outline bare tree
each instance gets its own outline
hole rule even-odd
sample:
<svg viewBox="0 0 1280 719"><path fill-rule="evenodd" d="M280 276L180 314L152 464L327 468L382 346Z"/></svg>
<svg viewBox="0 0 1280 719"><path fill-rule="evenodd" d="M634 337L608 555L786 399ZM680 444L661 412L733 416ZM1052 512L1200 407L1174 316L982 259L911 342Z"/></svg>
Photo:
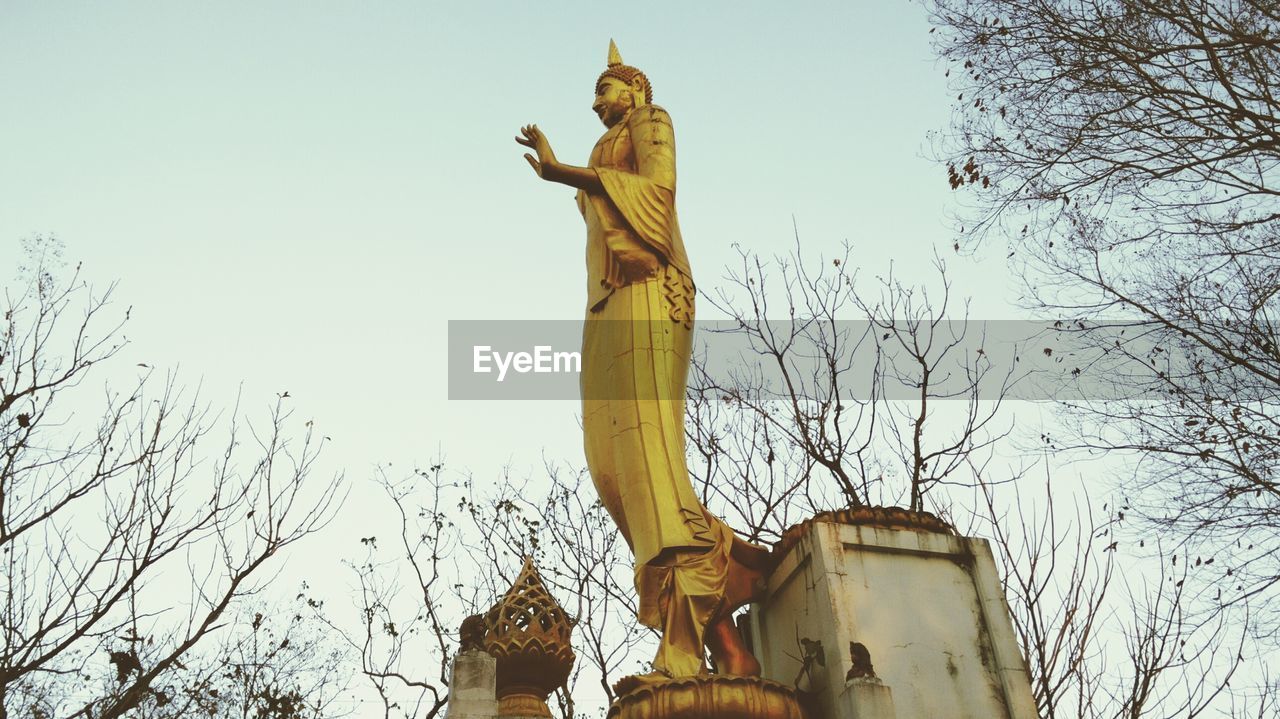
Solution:
<svg viewBox="0 0 1280 719"><path fill-rule="evenodd" d="M769 262L747 252L709 303L729 317L719 332L743 338L740 365L727 364L724 340L712 336L715 350L695 357L689 432L695 476L714 511L721 511L748 539L777 538L786 527L824 509L882 503L946 512L949 501L926 502L929 492L945 485L972 486L972 478L964 477L971 461L990 450L1008 431L999 411L1010 387L1018 378L1016 366L998 367L983 350L982 326L967 321L967 307L955 313L944 265L936 261L941 299L932 299L926 288L909 286L892 276L877 278L873 291L858 287L848 248L828 262L806 263L799 250Z"/></svg>
<svg viewBox="0 0 1280 719"><path fill-rule="evenodd" d="M147 719L167 719L197 715L235 719L315 719L348 715L341 702L351 679L347 675L347 658L340 646L327 635L327 627L316 621L305 594L299 594L292 603L242 608L228 622L231 632L223 632L216 652L203 649L167 675L162 685L156 686L155 700L135 710L132 715ZM100 681L109 687L118 684L121 668L118 664Z"/></svg>
<svg viewBox="0 0 1280 719"><path fill-rule="evenodd" d="M216 418L196 397L184 399L173 376L158 379L147 366L124 390L94 387L86 382L92 370L109 362L122 348L122 320L109 321L111 289L97 296L75 271L67 281L56 274L56 243L35 240L18 289L6 292L5 324L0 336L0 541L5 587L0 606L0 716L33 712L46 716L120 717L170 700L165 682L217 637L242 600L260 590L272 558L325 523L340 502L340 477L317 484L309 480L320 445L308 424L299 439L285 432L290 414L282 397L263 423L240 426L235 416L215 440ZM98 688L83 680L107 664L116 671L114 681ZM218 456L210 461L204 453L216 441ZM95 413L100 419L86 427L80 419Z"/></svg>
<svg viewBox="0 0 1280 719"><path fill-rule="evenodd" d="M1132 457L1120 484L1134 517L1183 539L1186 551L1220 559L1187 579L1211 587L1202 610L1242 603L1268 635L1280 624L1274 608L1280 565L1273 548L1280 537L1280 352L1275 321L1280 283L1280 212L1277 164L1280 160L1280 14L1272 1L1098 0L1083 3L1054 0L930 0L939 54L948 61L957 99L952 131L940 142L953 187L967 190L966 236L1007 239L1011 259L1024 272L1027 304L1072 330L1079 355L1075 395L1062 397L1071 423L1054 445Z"/></svg>
<svg viewBox="0 0 1280 719"><path fill-rule="evenodd" d="M381 467L377 478L399 518L389 534L380 532L360 538L364 559L349 564L358 581L359 632L351 631L340 622L327 621L336 635L342 636L360 658L360 670L376 692L383 706L383 716L432 717L440 716L448 697L449 667L460 622L476 605L475 595L468 595L456 554L460 535L453 516L461 509L457 486L442 481L443 464L437 464L402 481L392 481ZM468 576L469 580L486 574L473 571Z"/></svg>
<svg viewBox="0 0 1280 719"><path fill-rule="evenodd" d="M1001 494L992 483L979 484L969 533L990 538L1000 567L1015 629L1026 656L1039 715L1045 718L1113 719L1155 716L1191 717L1218 714L1224 707L1220 700L1245 660L1239 651L1248 631L1222 614L1203 621L1188 613L1187 559L1153 546L1155 562L1135 562L1133 557L1121 557L1116 529L1124 513L1103 503L1099 518L1087 492L1075 493L1073 502L1062 507L1045 461L1031 468L1044 473L1043 487L1036 493L1029 470L1016 469L1010 483L1022 492Z"/></svg>

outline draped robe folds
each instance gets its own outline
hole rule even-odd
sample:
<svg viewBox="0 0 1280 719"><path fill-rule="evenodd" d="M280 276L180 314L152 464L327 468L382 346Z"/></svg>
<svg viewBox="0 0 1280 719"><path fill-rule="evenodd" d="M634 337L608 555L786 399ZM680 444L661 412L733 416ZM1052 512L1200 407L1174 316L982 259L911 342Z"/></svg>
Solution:
<svg viewBox="0 0 1280 719"><path fill-rule="evenodd" d="M703 630L723 606L733 531L705 510L692 487L685 460L684 399L692 336L694 287L675 212L674 134L668 113L655 105L642 105L598 140L589 163L599 177L605 193L579 191L577 199L587 227L588 309L584 325L581 378L585 451L590 472L600 498L634 553L639 621L663 632L654 668L673 676L695 675L703 668ZM649 258L652 270L638 275L625 267L627 258Z"/></svg>

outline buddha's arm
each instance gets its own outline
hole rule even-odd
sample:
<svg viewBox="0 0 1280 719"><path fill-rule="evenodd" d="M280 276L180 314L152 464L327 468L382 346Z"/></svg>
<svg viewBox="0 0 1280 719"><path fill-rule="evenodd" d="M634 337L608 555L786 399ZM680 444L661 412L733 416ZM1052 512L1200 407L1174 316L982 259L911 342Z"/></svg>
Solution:
<svg viewBox="0 0 1280 719"><path fill-rule="evenodd" d="M537 155L525 154L525 158L541 179L568 185L589 192L599 193L605 191L597 174L593 169L562 164L556 158L547 138L536 125L532 124L521 127L521 134L515 137L517 143L534 150Z"/></svg>
<svg viewBox="0 0 1280 719"><path fill-rule="evenodd" d="M554 162L542 164L541 176L545 180L556 182L592 193L602 193L604 189L597 173L594 169L569 165Z"/></svg>

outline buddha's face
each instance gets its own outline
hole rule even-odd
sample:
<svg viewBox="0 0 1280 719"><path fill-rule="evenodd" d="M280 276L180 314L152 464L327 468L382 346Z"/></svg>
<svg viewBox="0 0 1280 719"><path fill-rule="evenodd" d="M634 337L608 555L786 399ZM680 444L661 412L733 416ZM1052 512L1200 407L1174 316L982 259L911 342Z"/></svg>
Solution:
<svg viewBox="0 0 1280 719"><path fill-rule="evenodd" d="M601 80L597 87L597 92L592 108L606 127L612 127L622 120L635 104L635 97L633 88L628 84L617 78L607 77Z"/></svg>

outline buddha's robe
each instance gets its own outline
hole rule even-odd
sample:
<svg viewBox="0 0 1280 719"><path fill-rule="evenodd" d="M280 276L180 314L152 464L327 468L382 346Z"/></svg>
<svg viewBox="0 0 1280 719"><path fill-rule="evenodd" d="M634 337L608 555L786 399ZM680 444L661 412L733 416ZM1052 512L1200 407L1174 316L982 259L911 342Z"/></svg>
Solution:
<svg viewBox="0 0 1280 719"><path fill-rule="evenodd" d="M664 632L654 668L674 676L694 675L703 668L703 630L723 605L733 532L704 509L691 484L685 460L684 399L690 357L694 311L694 286L675 211L675 139L669 115L658 106L642 105L605 133L595 145L589 163L599 177L605 193L579 191L577 199L587 227L588 309L584 326L581 377L585 450L588 466L600 498L634 553L640 622Z"/></svg>

